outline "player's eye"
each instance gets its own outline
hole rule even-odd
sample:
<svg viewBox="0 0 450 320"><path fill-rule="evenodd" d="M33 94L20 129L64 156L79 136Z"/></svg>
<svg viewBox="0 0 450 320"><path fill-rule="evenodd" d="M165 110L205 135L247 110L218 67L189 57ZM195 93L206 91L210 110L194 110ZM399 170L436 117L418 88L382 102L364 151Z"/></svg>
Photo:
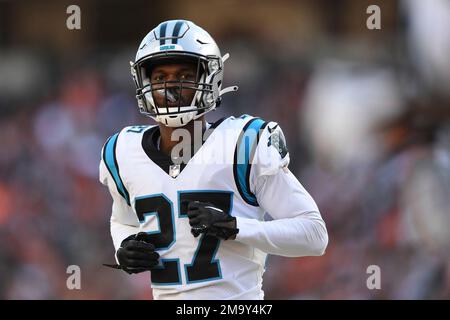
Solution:
<svg viewBox="0 0 450 320"><path fill-rule="evenodd" d="M160 74L158 75L153 76L152 80L154 81L152 82L159 82L163 81L164 78L163 75Z"/></svg>
<svg viewBox="0 0 450 320"><path fill-rule="evenodd" d="M180 79L183 80L187 80L191 81L194 80L195 76L193 74L189 73L183 73L185 74L181 74Z"/></svg>

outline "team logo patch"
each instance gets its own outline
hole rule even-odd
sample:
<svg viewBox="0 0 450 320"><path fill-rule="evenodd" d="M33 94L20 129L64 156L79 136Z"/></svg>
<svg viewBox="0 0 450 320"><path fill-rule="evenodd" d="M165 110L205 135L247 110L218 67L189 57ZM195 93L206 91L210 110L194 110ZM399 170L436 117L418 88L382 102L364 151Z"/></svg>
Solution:
<svg viewBox="0 0 450 320"><path fill-rule="evenodd" d="M286 141L284 135L281 130L277 124L272 128L268 128L270 135L268 141L268 146L273 146L279 153L282 159L288 154L288 150L286 145Z"/></svg>
<svg viewBox="0 0 450 320"><path fill-rule="evenodd" d="M169 169L169 175L173 178L175 178L180 174L181 170L180 165L178 164L173 164L175 165L171 165Z"/></svg>

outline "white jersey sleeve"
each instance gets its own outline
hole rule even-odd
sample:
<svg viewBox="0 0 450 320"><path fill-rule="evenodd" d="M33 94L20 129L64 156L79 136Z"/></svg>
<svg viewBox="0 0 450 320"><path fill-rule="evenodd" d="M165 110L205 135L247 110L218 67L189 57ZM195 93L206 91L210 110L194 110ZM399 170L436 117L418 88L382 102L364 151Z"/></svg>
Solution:
<svg viewBox="0 0 450 320"><path fill-rule="evenodd" d="M119 249L122 241L130 235L138 233L140 224L134 212L122 194L116 180L118 175L113 171L117 169L113 165L114 150L113 146L116 142L117 136L112 136L105 144L101 154L102 156L99 167L99 179L102 184L108 187L109 192L113 200L111 217L110 220L110 231L115 249L115 253Z"/></svg>
<svg viewBox="0 0 450 320"><path fill-rule="evenodd" d="M258 205L275 220L263 221L256 219L237 217L237 226L239 230L236 240L255 247L267 253L271 254L294 257L323 255L328 242L328 237L326 227L315 202L305 189L287 167L289 163L289 155L282 130L276 123L270 122L264 129L259 139L250 172L250 189L257 199Z"/></svg>

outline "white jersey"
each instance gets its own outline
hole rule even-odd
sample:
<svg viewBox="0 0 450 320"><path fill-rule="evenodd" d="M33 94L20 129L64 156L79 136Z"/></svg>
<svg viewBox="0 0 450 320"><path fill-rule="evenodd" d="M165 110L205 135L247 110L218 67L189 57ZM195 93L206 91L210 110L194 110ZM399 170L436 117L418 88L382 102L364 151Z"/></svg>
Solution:
<svg viewBox="0 0 450 320"><path fill-rule="evenodd" d="M313 200L288 169L289 158L281 129L276 123L245 115L238 118L230 117L211 125L209 136L187 164L178 167L171 162L171 158L158 150L159 127L155 126L141 126L127 127L111 137L104 145L100 167L100 181L108 187L113 199L111 222L111 232L116 252L124 238L141 231L148 232L160 256L160 265L150 272L154 299L263 299L262 280L267 253L289 256L316 255L323 254L327 241L325 225ZM202 235L196 238L192 235L186 212L188 201L209 202L235 217L239 231L235 240L220 240L212 236ZM266 211L273 217L273 221L263 221Z"/></svg>

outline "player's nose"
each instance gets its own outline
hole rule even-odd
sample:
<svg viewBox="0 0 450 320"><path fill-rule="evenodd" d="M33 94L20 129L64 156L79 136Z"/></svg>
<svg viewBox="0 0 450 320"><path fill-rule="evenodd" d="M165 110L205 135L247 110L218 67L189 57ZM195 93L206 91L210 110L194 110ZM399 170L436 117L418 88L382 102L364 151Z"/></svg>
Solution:
<svg viewBox="0 0 450 320"><path fill-rule="evenodd" d="M177 74L175 73L169 73L166 78L166 81L178 81L180 80ZM173 85L175 84L170 84Z"/></svg>

